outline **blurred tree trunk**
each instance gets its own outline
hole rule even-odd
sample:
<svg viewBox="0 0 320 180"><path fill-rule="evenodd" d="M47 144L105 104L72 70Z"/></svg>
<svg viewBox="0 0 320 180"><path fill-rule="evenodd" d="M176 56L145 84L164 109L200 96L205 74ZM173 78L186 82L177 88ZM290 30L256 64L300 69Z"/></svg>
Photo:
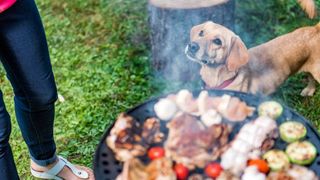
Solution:
<svg viewBox="0 0 320 180"><path fill-rule="evenodd" d="M190 29L194 26L210 20L223 25L234 31L234 20L235 0L155 0L149 0L149 20L151 32L150 36L152 48L152 65L155 70L167 79L185 81L198 77L199 71L199 66L197 63L187 60L184 51L189 41L189 35Z"/></svg>

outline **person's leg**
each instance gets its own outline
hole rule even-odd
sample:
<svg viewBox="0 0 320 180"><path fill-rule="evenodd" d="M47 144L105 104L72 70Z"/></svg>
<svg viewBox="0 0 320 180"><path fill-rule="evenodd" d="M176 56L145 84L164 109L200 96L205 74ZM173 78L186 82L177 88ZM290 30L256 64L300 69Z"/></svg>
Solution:
<svg viewBox="0 0 320 180"><path fill-rule="evenodd" d="M11 131L11 124L9 115L7 111L6 110L5 105L3 101L2 93L0 90L0 171L1 179L6 180L15 180L19 179L18 176L16 168L9 143L9 138Z"/></svg>
<svg viewBox="0 0 320 180"><path fill-rule="evenodd" d="M53 136L54 104L57 98L57 92L50 62L48 49L44 32L38 12L33 0L21 0L6 11L0 15L0 58L6 70L8 78L12 84L15 96L15 107L17 120L32 158L38 164L44 166L53 163L56 159L55 152L56 148Z"/></svg>
<svg viewBox="0 0 320 180"><path fill-rule="evenodd" d="M55 165L58 159L55 154L56 147L53 137L54 103L57 98L57 92L50 62L49 54L44 31L40 17L36 6L34 0L20 0L12 7L0 15L0 58L6 70L8 78L13 86L15 97L15 107L17 119L25 141L27 143L32 160L31 165L32 169L41 172L46 171ZM65 179L79 179L73 174L69 168L65 167L59 172L59 176ZM83 167L80 168L89 173L90 180L94 178L91 170Z"/></svg>

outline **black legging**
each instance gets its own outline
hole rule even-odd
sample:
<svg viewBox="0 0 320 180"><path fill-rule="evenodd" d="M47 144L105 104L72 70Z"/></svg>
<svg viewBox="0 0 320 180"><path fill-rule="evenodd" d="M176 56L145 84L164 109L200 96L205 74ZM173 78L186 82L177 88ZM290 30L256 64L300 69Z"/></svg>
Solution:
<svg viewBox="0 0 320 180"><path fill-rule="evenodd" d="M56 160L55 152L56 148L53 137L54 103L57 98L56 87L50 61L46 39L42 23L36 6L34 0L18 0L11 8L0 14L0 58L14 91L15 97L14 97L16 117L23 136L29 150L31 158L38 164L44 166L50 164ZM11 124L9 115L5 108L1 91L0 92L0 180L11 180L18 179L18 175L14 163L10 146L8 142L11 130Z"/></svg>

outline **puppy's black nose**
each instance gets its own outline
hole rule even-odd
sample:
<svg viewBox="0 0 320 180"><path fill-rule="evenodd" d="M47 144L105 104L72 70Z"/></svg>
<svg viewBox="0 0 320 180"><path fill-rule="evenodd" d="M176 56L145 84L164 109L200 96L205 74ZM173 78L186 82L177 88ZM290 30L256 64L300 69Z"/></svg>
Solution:
<svg viewBox="0 0 320 180"><path fill-rule="evenodd" d="M200 48L200 47L197 43L193 42L192 42L188 45L189 47L189 51L193 54L195 54Z"/></svg>

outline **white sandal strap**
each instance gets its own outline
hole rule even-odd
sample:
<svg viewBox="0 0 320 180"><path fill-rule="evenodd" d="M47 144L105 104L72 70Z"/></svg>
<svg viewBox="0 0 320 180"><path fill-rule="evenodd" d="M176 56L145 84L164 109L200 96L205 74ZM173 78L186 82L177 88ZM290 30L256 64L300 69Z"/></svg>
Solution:
<svg viewBox="0 0 320 180"><path fill-rule="evenodd" d="M58 173L59 175L59 172L63 169L65 165L64 161L59 160L52 168L45 172L48 174L55 175L55 177Z"/></svg>
<svg viewBox="0 0 320 180"><path fill-rule="evenodd" d="M66 159L60 156L57 157L62 161L64 161L65 165L68 166L73 173L73 175L74 173L77 177L82 178L84 179L89 178L89 176L87 172L83 170L79 169L72 164Z"/></svg>
<svg viewBox="0 0 320 180"><path fill-rule="evenodd" d="M48 174L47 172L40 172L36 171L31 168L31 173L34 177L42 179L48 179L59 180L63 180L63 179L55 175Z"/></svg>
<svg viewBox="0 0 320 180"><path fill-rule="evenodd" d="M64 158L60 156L58 156L59 160L52 168L47 171L43 172L39 172L34 170L31 168L31 174L37 178L46 179L62 180L64 180L56 175L66 166L73 172L73 174L80 178L86 179L90 177L89 176L87 172L83 170L81 170L76 167L67 160Z"/></svg>

